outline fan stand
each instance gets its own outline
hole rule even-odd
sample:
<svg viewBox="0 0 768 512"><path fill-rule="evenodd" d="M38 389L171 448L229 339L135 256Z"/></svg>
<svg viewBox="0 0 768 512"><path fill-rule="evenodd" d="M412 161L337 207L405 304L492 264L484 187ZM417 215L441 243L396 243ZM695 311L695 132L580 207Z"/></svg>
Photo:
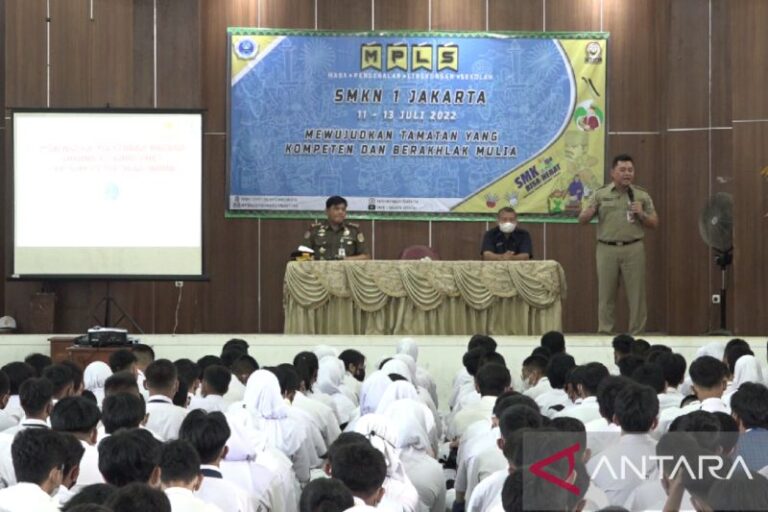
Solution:
<svg viewBox="0 0 768 512"><path fill-rule="evenodd" d="M727 303L726 299L727 287L727 268L732 262L732 248L725 251L717 251L718 253L715 259L715 263L720 267L721 273L720 306L720 328L707 333L708 335L717 336L731 336L733 333L726 328Z"/></svg>

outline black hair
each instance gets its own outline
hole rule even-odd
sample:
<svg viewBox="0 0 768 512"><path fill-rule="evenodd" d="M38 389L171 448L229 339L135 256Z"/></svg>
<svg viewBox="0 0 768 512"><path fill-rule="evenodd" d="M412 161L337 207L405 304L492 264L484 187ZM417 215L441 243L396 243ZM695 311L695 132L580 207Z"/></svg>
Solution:
<svg viewBox="0 0 768 512"><path fill-rule="evenodd" d="M646 363L642 357L636 355L630 354L632 355L627 355L621 358L617 363L620 373L620 375L627 377L631 377L636 369Z"/></svg>
<svg viewBox="0 0 768 512"><path fill-rule="evenodd" d="M549 348L542 346L537 346L532 350L531 355L532 356L540 356L547 360L551 358L552 354Z"/></svg>
<svg viewBox="0 0 768 512"><path fill-rule="evenodd" d="M81 391L80 396L90 401L98 406L98 400L93 392L89 390L83 390Z"/></svg>
<svg viewBox="0 0 768 512"><path fill-rule="evenodd" d="M72 377L73 386L75 390L81 388L83 381L83 370L76 362L69 360L63 360L60 364L66 367L70 370Z"/></svg>
<svg viewBox="0 0 768 512"><path fill-rule="evenodd" d="M282 395L287 395L296 391L299 389L300 383L299 376L293 366L294 365L283 363L274 368L273 372L278 379Z"/></svg>
<svg viewBox="0 0 768 512"><path fill-rule="evenodd" d="M612 346L615 351L620 354L625 355L629 355L632 351L632 346L635 340L631 335L625 334L621 334L614 337L612 341Z"/></svg>
<svg viewBox="0 0 768 512"><path fill-rule="evenodd" d="M112 434L121 429L127 429L138 428L146 415L146 405L142 397L131 393L123 392L107 396L103 401L102 406L102 415L101 420L107 434Z"/></svg>
<svg viewBox="0 0 768 512"><path fill-rule="evenodd" d="M482 360L486 353L486 349L479 347L468 350L462 357L462 362L467 371L470 376L475 376L480 365Z"/></svg>
<svg viewBox="0 0 768 512"><path fill-rule="evenodd" d="M614 406L616 397L620 391L629 385L634 384L631 380L625 377L615 376L608 376L599 384L597 392L597 399L599 407L600 415L610 423L612 422L615 412Z"/></svg>
<svg viewBox="0 0 768 512"><path fill-rule="evenodd" d="M407 378L399 374L395 373L389 373L388 376L392 382L402 381L409 382Z"/></svg>
<svg viewBox="0 0 768 512"><path fill-rule="evenodd" d="M523 367L530 367L534 368L538 370L543 374L546 370L548 363L548 359L542 356L538 355L531 355L524 360L522 364Z"/></svg>
<svg viewBox="0 0 768 512"><path fill-rule="evenodd" d="M499 425L501 436L506 440L510 439L511 434L522 428L530 428L537 429L541 427L542 423L541 418L541 414L537 411L527 406L518 404L504 409L499 420Z"/></svg>
<svg viewBox="0 0 768 512"><path fill-rule="evenodd" d="M675 388L683 382L687 365L685 358L681 354L673 353L661 353L655 360L655 364L659 365L662 369L665 380L668 385Z"/></svg>
<svg viewBox="0 0 768 512"><path fill-rule="evenodd" d="M20 404L27 416L33 416L42 412L46 406L50 404L53 396L53 386L50 381L44 378L33 378L25 381L21 386L19 392Z"/></svg>
<svg viewBox="0 0 768 512"><path fill-rule="evenodd" d="M293 360L293 365L298 374L301 381L307 391L311 391L313 379L316 377L319 367L319 362L317 357L313 352L303 351L296 355Z"/></svg>
<svg viewBox="0 0 768 512"><path fill-rule="evenodd" d="M651 387L634 383L627 386L617 394L614 407L617 422L621 427L623 432L636 433L647 433L652 427L654 422L657 418L659 411L659 404L657 393Z"/></svg>
<svg viewBox="0 0 768 512"><path fill-rule="evenodd" d="M48 477L52 469L63 467L67 461L67 452L60 433L47 429L35 428L21 430L15 435L11 447L12 462L18 483L26 482L41 485Z"/></svg>
<svg viewBox="0 0 768 512"><path fill-rule="evenodd" d="M54 396L58 396L64 391L67 386L74 385L74 381L71 370L65 366L60 364L56 364L46 367L43 371L43 378L47 379L53 386L53 392Z"/></svg>
<svg viewBox="0 0 768 512"><path fill-rule="evenodd" d="M727 455L731 453L737 445L740 433L738 424L734 418L729 414L720 411L712 413L720 423L720 439L719 443L722 450L722 454Z"/></svg>
<svg viewBox="0 0 768 512"><path fill-rule="evenodd" d="M582 366L580 372L580 381L586 393L591 396L596 395L598 387L602 381L610 375L609 371L605 365L597 362L591 362Z"/></svg>
<svg viewBox="0 0 768 512"><path fill-rule="evenodd" d="M246 373L250 374L258 370L259 370L259 365L255 358L246 354L242 355L234 361L230 367L233 373L237 375Z"/></svg>
<svg viewBox="0 0 768 512"><path fill-rule="evenodd" d="M108 508L104 505L97 504L93 503L83 503L85 504L76 505L70 508L61 507L62 512L66 511L69 512L113 512L112 509Z"/></svg>
<svg viewBox="0 0 768 512"><path fill-rule="evenodd" d="M148 345L144 344L136 344L132 346L132 352L136 355L137 359L142 361L142 363L146 363L148 364L155 360L155 353L152 347Z"/></svg>
<svg viewBox="0 0 768 512"><path fill-rule="evenodd" d="M470 351L475 348L483 348L487 352L495 352L497 348L497 343L494 338L486 335L480 334L474 334L470 339L468 343L467 350Z"/></svg>
<svg viewBox="0 0 768 512"><path fill-rule="evenodd" d="M495 352L489 352L491 353L486 352L482 357L480 363L480 367L481 367L487 364L495 364L500 365L506 367L506 363L505 359L501 353Z"/></svg>
<svg viewBox="0 0 768 512"><path fill-rule="evenodd" d="M97 405L86 398L79 396L73 396L61 399L54 406L50 416L51 428L58 431L74 433L87 434L97 427L101 417L101 413Z"/></svg>
<svg viewBox="0 0 768 512"><path fill-rule="evenodd" d="M241 357L248 354L244 351L238 348L235 347L224 350L221 355L221 363L226 366L231 368L235 361L236 361Z"/></svg>
<svg viewBox="0 0 768 512"><path fill-rule="evenodd" d="M179 382L178 387L172 399L172 403L177 406L184 408L186 408L188 404L190 399L188 385L184 382Z"/></svg>
<svg viewBox="0 0 768 512"><path fill-rule="evenodd" d="M341 447L357 443L361 443L370 445L370 441L362 434L355 432L342 432L332 444L328 448L325 457L329 462L333 459L334 455Z"/></svg>
<svg viewBox="0 0 768 512"><path fill-rule="evenodd" d="M555 389L564 389L567 374L570 369L576 366L574 358L566 353L560 353L552 356L548 363L546 374L549 380L551 386Z"/></svg>
<svg viewBox="0 0 768 512"><path fill-rule="evenodd" d="M196 450L203 464L209 464L213 462L219 457L231 434L231 430L224 415L220 412L207 413L201 409L191 410L182 423L179 433L179 438L189 442Z"/></svg>
<svg viewBox="0 0 768 512"><path fill-rule="evenodd" d="M249 349L249 344L244 339L236 338L230 338L222 347L222 352L226 350L234 348L239 350L242 352L247 354Z"/></svg>
<svg viewBox="0 0 768 512"><path fill-rule="evenodd" d="M493 409L493 415L498 418L500 418L504 411L508 408L518 405L525 406L540 414L540 408L533 398L520 393L507 391L498 396Z"/></svg>
<svg viewBox="0 0 768 512"><path fill-rule="evenodd" d="M228 365L225 365L220 357L212 355L207 355L198 359L197 363L200 368L202 374L204 375L205 369L210 366L215 365L221 365L226 367Z"/></svg>
<svg viewBox="0 0 768 512"><path fill-rule="evenodd" d="M330 197L326 200L326 209L328 209L334 206L343 204L346 208L348 205L347 200L341 196L335 195Z"/></svg>
<svg viewBox="0 0 768 512"><path fill-rule="evenodd" d="M9 376L10 387L9 391L11 395L18 395L21 384L27 380L36 377L35 369L29 364L22 362L12 362L5 365L0 369Z"/></svg>
<svg viewBox="0 0 768 512"><path fill-rule="evenodd" d="M33 367L35 371L36 377L42 377L43 370L47 367L54 363L50 357L40 353L33 353L25 356L24 362Z"/></svg>
<svg viewBox="0 0 768 512"><path fill-rule="evenodd" d="M191 483L200 473L201 460L194 446L189 442L183 439L179 439L167 442L161 446L158 455L158 465L160 469L160 478L163 483L178 482Z"/></svg>
<svg viewBox="0 0 768 512"><path fill-rule="evenodd" d="M751 475L752 479L745 474L736 474L729 478L721 480L715 480L708 492L706 501L712 510L740 510L744 511L757 510L768 510L768 480L758 473Z"/></svg>
<svg viewBox="0 0 768 512"><path fill-rule="evenodd" d="M560 432L566 432L571 434L568 436L574 440L578 440L579 447L578 452L580 455L579 459L583 458L583 455L587 448L588 443L586 429L584 424L580 419L564 416L562 417L557 417L552 419L550 426Z"/></svg>
<svg viewBox="0 0 768 512"><path fill-rule="evenodd" d="M319 478L309 482L302 491L299 503L299 512L342 512L354 506L354 499L349 489L339 480L327 478Z"/></svg>
<svg viewBox="0 0 768 512"><path fill-rule="evenodd" d="M382 487L387 473L386 461L382 453L368 443L353 443L339 447L330 459L332 476L340 481L354 493L361 494L368 497Z"/></svg>
<svg viewBox="0 0 768 512"><path fill-rule="evenodd" d="M381 370L385 364L393 359L392 357L388 357L381 360L379 364L378 369Z"/></svg>
<svg viewBox="0 0 768 512"><path fill-rule="evenodd" d="M198 364L187 358L183 358L177 360L173 363L177 370L178 379L180 383L186 383L188 390L192 389L194 382L201 379L202 375Z"/></svg>
<svg viewBox="0 0 768 512"><path fill-rule="evenodd" d="M129 371L124 371L120 372L114 373L105 380L104 388L105 396L108 396L113 394L133 391L137 395L139 392L138 384L135 376Z"/></svg>
<svg viewBox="0 0 768 512"><path fill-rule="evenodd" d="M724 353L724 358L731 376L735 373L735 366L739 358L745 355L754 355L754 354L747 342L741 339L732 339L726 346Z"/></svg>
<svg viewBox="0 0 768 512"><path fill-rule="evenodd" d="M116 373L122 371L130 370L131 366L137 363L137 357L131 350L125 349L121 349L114 352L109 356L108 363L113 373Z"/></svg>
<svg viewBox="0 0 768 512"><path fill-rule="evenodd" d="M170 390L178 380L178 372L176 367L169 359L158 359L153 362L146 368L145 373L146 383L147 387L156 390Z"/></svg>
<svg viewBox="0 0 768 512"><path fill-rule="evenodd" d="M61 508L61 512L70 512L77 507L82 507L89 505L102 506L117 490L116 486L104 483L99 483L83 487L80 491L69 499ZM76 510L85 510L83 507ZM104 510L110 510L105 507Z"/></svg>
<svg viewBox="0 0 768 512"><path fill-rule="evenodd" d="M757 428L768 428L768 388L761 384L750 382L744 382L731 397L731 410L743 424L746 429Z"/></svg>
<svg viewBox="0 0 768 512"><path fill-rule="evenodd" d="M565 352L565 338L562 332L556 331L549 331L541 336L540 345L547 348L552 355L559 353Z"/></svg>
<svg viewBox="0 0 768 512"><path fill-rule="evenodd" d="M658 357L662 354L669 354L673 353L672 349L669 346L661 344L652 344L648 350L645 354L645 358L647 362L654 363Z"/></svg>
<svg viewBox="0 0 768 512"><path fill-rule="evenodd" d="M615 168L619 162L630 162L634 163L633 159L629 154L623 153L615 156L612 161L612 168Z"/></svg>
<svg viewBox="0 0 768 512"><path fill-rule="evenodd" d="M631 350L633 354L644 358L646 358L651 346L649 342L643 339L637 338L634 342Z"/></svg>
<svg viewBox="0 0 768 512"><path fill-rule="evenodd" d="M664 374L662 368L656 364L644 363L635 369L631 376L632 380L638 383L651 387L658 394L664 393L666 388Z"/></svg>
<svg viewBox="0 0 768 512"><path fill-rule="evenodd" d="M703 493L699 485L695 485L691 486L691 482L686 477L686 471L681 469L682 465L681 459L684 459L689 464L693 461L699 461L699 464L707 460L699 457L703 455L715 455L703 449L692 435L687 432L667 432L662 436L657 444L655 449L657 456L671 459L668 464L664 464L658 469L665 469L670 472L677 470L682 471L682 475L683 484L687 490L697 496L706 496L706 486ZM672 477L676 475L668 474L663 476ZM707 478L705 475L701 475L703 480Z"/></svg>
<svg viewBox="0 0 768 512"><path fill-rule="evenodd" d="M158 451L161 445L148 430L138 428L118 431L100 441L98 445L98 468L106 483L121 487L133 482L147 483L156 465Z"/></svg>
<svg viewBox="0 0 768 512"><path fill-rule="evenodd" d="M9 394L10 388L10 380L8 376L4 371L0 370L0 396L4 395Z"/></svg>
<svg viewBox="0 0 768 512"><path fill-rule="evenodd" d="M691 364L689 370L689 374L694 385L705 389L709 389L723 383L727 376L728 370L726 365L721 361L711 356L705 356L697 357Z"/></svg>
<svg viewBox="0 0 768 512"><path fill-rule="evenodd" d="M353 349L346 349L339 354L339 359L344 362L345 369L348 370L350 365L358 366L364 364L366 359L365 355L361 352Z"/></svg>
<svg viewBox="0 0 768 512"><path fill-rule="evenodd" d="M511 385L511 376L509 370L504 366L494 363L490 363L480 367L477 372L475 379L480 396L498 396Z"/></svg>
<svg viewBox="0 0 768 512"><path fill-rule="evenodd" d="M203 380L214 393L218 395L223 395L227 393L232 378L232 374L230 370L224 366L215 364L206 367L203 373Z"/></svg>
<svg viewBox="0 0 768 512"><path fill-rule="evenodd" d="M117 490L106 502L105 506L113 512L134 512L138 511L165 512L172 512L170 501L166 494L162 491L151 487L145 483L135 482L126 485Z"/></svg>
<svg viewBox="0 0 768 512"><path fill-rule="evenodd" d="M79 466L83 455L85 451L83 444L73 435L69 433L61 433L60 439L65 455L65 461L63 465L63 473L65 476L71 472L75 468Z"/></svg>
<svg viewBox="0 0 768 512"><path fill-rule="evenodd" d="M720 446L720 432L721 426L720 422L712 413L701 410L697 410L675 418L670 425L668 431L671 432L688 432L696 441L701 447L714 453Z"/></svg>

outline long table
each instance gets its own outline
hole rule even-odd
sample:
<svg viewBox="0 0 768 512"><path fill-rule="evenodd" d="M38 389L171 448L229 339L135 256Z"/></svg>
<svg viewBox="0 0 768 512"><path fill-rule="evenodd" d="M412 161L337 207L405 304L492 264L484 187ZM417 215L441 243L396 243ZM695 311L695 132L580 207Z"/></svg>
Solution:
<svg viewBox="0 0 768 512"><path fill-rule="evenodd" d="M509 262L455 261L370 260L366 261L313 261L288 263L285 274L283 299L285 315L284 332L288 334L461 334L532 335L562 329L562 302L566 295L566 279L562 268L557 261L513 261Z"/></svg>

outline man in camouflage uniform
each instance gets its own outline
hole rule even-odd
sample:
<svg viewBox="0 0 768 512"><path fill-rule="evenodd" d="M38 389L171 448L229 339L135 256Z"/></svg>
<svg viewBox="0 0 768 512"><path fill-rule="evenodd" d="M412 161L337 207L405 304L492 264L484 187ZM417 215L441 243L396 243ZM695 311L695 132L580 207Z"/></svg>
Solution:
<svg viewBox="0 0 768 512"><path fill-rule="evenodd" d="M327 221L313 224L305 234L303 244L309 247L315 251L314 257L318 260L342 260L369 259L364 235L357 224L346 222L347 202L342 196L331 196L326 202L326 211Z"/></svg>
<svg viewBox="0 0 768 512"><path fill-rule="evenodd" d="M647 317L645 283L645 258L643 238L645 228L656 229L659 220L651 198L645 190L632 184L635 170L631 156L624 154L614 157L611 173L612 182L595 191L588 204L580 213L579 220L582 224L589 223L594 216L598 216L596 253L599 301L598 332L608 334L613 333L615 300L620 276L624 282L630 310L629 333L636 334L643 332Z"/></svg>

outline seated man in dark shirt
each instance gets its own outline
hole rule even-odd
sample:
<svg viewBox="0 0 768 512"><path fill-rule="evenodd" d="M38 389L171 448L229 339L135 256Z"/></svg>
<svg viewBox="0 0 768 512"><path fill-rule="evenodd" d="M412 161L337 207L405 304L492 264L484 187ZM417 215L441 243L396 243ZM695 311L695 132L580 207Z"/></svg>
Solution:
<svg viewBox="0 0 768 512"><path fill-rule="evenodd" d="M506 207L499 210L497 217L498 226L485 233L481 249L482 259L491 261L514 260L527 260L532 258L532 243L528 231L517 228L517 215L514 209L510 207Z"/></svg>

